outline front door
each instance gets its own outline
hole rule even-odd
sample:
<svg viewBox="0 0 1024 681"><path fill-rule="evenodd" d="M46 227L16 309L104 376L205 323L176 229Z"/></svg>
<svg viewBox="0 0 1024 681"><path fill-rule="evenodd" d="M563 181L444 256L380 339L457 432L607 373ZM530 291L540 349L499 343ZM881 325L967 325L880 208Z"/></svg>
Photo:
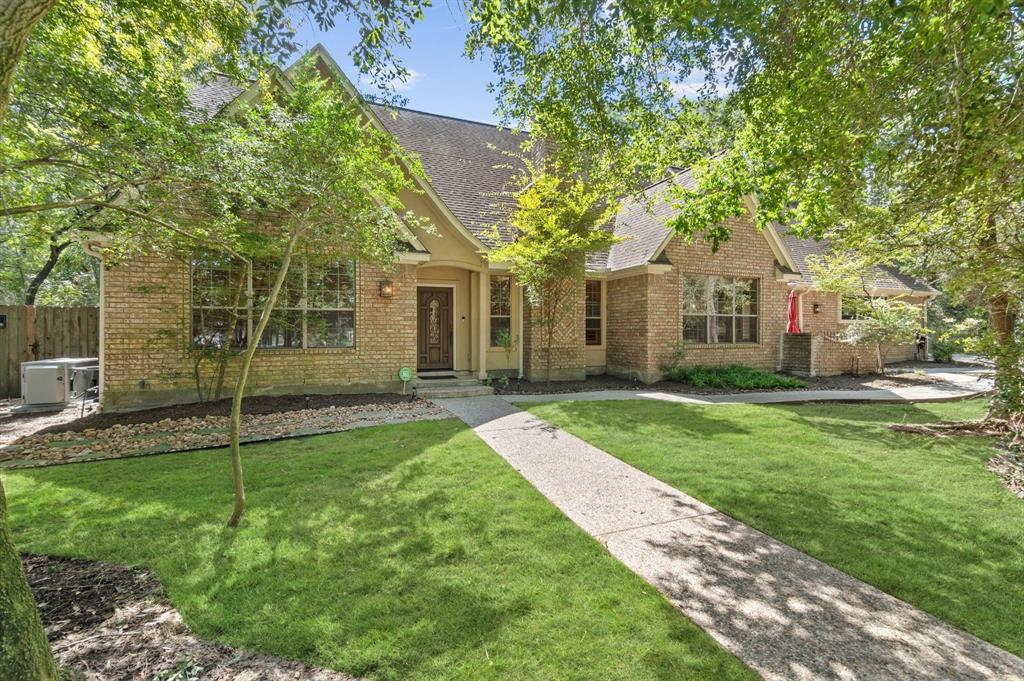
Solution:
<svg viewBox="0 0 1024 681"><path fill-rule="evenodd" d="M448 288L420 287L418 291L418 370L453 370L453 322L452 289Z"/></svg>

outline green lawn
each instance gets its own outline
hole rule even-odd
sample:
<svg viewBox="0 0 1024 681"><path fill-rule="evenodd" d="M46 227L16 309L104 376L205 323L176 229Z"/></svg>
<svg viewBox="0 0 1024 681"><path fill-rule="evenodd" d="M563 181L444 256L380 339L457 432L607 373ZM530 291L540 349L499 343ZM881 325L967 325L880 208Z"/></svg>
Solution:
<svg viewBox="0 0 1024 681"><path fill-rule="evenodd" d="M994 454L990 441L969 438L941 440L888 431L883 424L981 416L985 405L979 401L924 405L848 405L826 404L794 406L723 405L701 406L648 401L529 403L522 407L714 507L820 559L1018 655L1024 654L1024 503L1002 487L983 462Z"/></svg>
<svg viewBox="0 0 1024 681"><path fill-rule="evenodd" d="M25 550L149 566L160 576L176 606L200 636L377 679L751 679L755 676L569 521L464 426L451 420L383 427L244 447L250 510L237 532L222 527L231 505L230 464L224 450L60 466L5 474L15 540Z"/></svg>

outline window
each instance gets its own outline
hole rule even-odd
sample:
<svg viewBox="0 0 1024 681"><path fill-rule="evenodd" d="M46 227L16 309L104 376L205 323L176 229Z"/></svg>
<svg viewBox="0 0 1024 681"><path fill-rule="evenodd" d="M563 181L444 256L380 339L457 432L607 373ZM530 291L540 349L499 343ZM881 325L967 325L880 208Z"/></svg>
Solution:
<svg viewBox="0 0 1024 681"><path fill-rule="evenodd" d="M248 272L244 264L233 261L229 258L208 255L192 261L191 299L192 321L192 342L195 346L222 348L229 343L233 347L245 347L248 339L248 320L247 297Z"/></svg>
<svg viewBox="0 0 1024 681"><path fill-rule="evenodd" d="M683 281L682 304L683 326L683 340L687 343L717 343L726 344L758 342L758 322L759 284L758 279L695 275L685 275Z"/></svg>
<svg viewBox="0 0 1024 681"><path fill-rule="evenodd" d="M490 347L502 347L510 337L511 331L511 278L507 276L492 276L490 280Z"/></svg>
<svg viewBox="0 0 1024 681"><path fill-rule="evenodd" d="M602 346L602 283L598 280L587 280L585 284L585 344L589 346Z"/></svg>
<svg viewBox="0 0 1024 681"><path fill-rule="evenodd" d="M853 321L863 318L870 309L870 304L865 296L849 295L842 295L840 298L840 321Z"/></svg>
<svg viewBox="0 0 1024 681"><path fill-rule="evenodd" d="M319 267L297 258L290 267L267 326L257 342L259 348L307 348L350 347L354 346L355 300L355 267L351 261ZM250 268L217 256L203 256L192 261L192 323L194 344L222 344L229 335L234 346L245 347L277 275L277 261L257 262ZM235 330L230 335L227 328L230 324L233 300L237 301Z"/></svg>
<svg viewBox="0 0 1024 681"><path fill-rule="evenodd" d="M310 268L307 275L306 328L307 347L352 347L354 343L355 289L354 268L351 263L338 263L326 267L314 269Z"/></svg>

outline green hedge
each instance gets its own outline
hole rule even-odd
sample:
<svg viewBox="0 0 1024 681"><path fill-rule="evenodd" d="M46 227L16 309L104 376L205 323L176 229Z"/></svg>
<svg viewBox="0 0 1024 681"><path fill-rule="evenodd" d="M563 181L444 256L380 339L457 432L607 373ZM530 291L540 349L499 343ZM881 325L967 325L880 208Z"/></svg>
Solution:
<svg viewBox="0 0 1024 681"><path fill-rule="evenodd" d="M731 365L723 367L697 366L682 367L678 366L666 367L664 371L665 379L692 385L699 388L710 387L732 388L741 390L795 388L805 387L805 383L799 379L741 365Z"/></svg>

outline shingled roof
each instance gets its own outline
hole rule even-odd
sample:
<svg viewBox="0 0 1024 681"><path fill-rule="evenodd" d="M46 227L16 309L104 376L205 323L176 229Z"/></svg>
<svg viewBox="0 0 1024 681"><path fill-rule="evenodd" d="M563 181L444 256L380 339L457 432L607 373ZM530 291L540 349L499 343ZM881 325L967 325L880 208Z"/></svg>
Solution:
<svg viewBox="0 0 1024 681"><path fill-rule="evenodd" d="M672 175L647 187L642 198L631 197L624 200L614 219L614 234L624 239L603 252L588 254L587 269L615 271L650 263L655 259L672 230L666 225L666 221L675 211L666 196L672 187L694 188L696 184L690 170L674 170Z"/></svg>
<svg viewBox="0 0 1024 681"><path fill-rule="evenodd" d="M813 271L808 264L808 260L824 256L831 252L832 246L828 241L801 238L783 231L780 235L786 247L792 255L798 266L801 276L800 283L810 286L816 285ZM880 289L903 291L907 294L934 294L938 291L923 281L903 273L891 266L877 265L873 268L871 286Z"/></svg>
<svg viewBox="0 0 1024 681"><path fill-rule="evenodd" d="M226 75L217 73L209 80L196 85L188 92L188 98L192 111L189 116L194 120L207 120L216 114L248 88L248 86L239 84L233 81Z"/></svg>
<svg viewBox="0 0 1024 681"><path fill-rule="evenodd" d="M515 187L515 178L522 169L520 162L508 153L518 152L525 136L487 124L402 108L372 104L368 107L376 114L386 129L395 136L403 148L419 156L431 186L446 206L467 229L488 247L494 246L493 230L496 225L503 241L510 241L513 237L507 221L515 202L510 193Z"/></svg>

